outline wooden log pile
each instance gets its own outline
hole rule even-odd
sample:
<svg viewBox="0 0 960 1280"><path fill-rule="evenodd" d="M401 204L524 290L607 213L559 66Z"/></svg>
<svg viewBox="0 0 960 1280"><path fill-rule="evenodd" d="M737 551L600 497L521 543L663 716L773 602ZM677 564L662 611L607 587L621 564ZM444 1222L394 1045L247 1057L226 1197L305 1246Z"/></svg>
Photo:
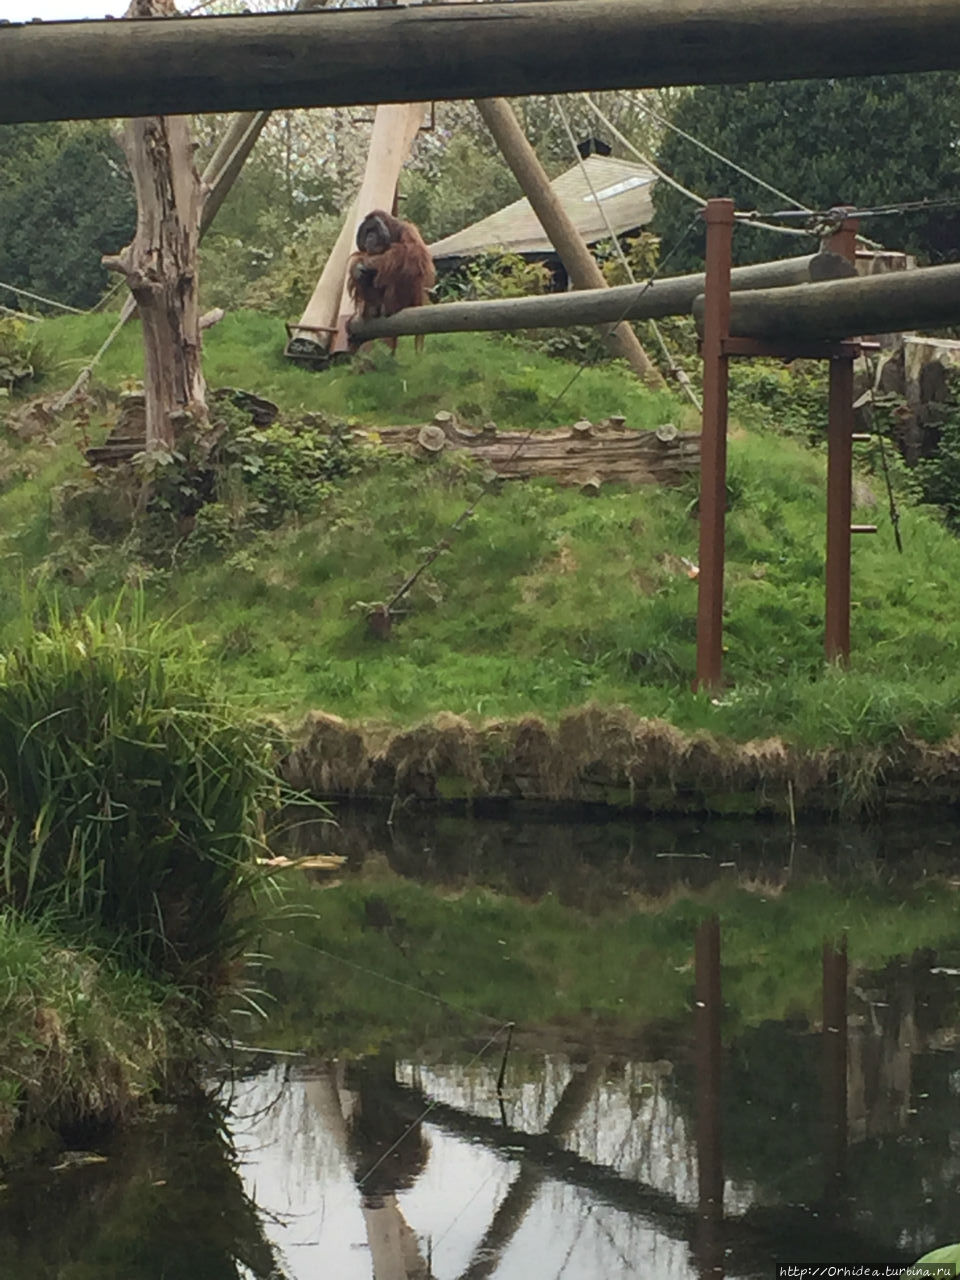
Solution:
<svg viewBox="0 0 960 1280"><path fill-rule="evenodd" d="M630 430L622 417L611 417L595 423L584 420L554 431L500 431L491 424L477 431L460 424L452 413L438 412L432 424L384 428L377 433L381 446L412 453L426 460L449 450L465 450L497 475L514 480L544 476L568 485L578 485L587 493L594 493L605 483L674 485L699 471L700 433L679 431L673 424L665 424L653 431Z"/></svg>

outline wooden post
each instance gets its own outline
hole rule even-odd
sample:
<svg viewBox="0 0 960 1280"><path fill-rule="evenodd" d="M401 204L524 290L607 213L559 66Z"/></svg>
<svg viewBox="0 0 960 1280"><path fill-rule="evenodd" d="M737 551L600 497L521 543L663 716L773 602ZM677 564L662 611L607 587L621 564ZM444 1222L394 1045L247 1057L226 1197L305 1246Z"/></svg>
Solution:
<svg viewBox="0 0 960 1280"><path fill-rule="evenodd" d="M477 99L477 107L548 237L556 249L575 289L604 288L606 281L592 254L572 223L508 103L502 98ZM606 343L615 354L626 359L640 378L651 387L661 389L666 385L653 361L649 358L629 324L622 320L610 331L601 330Z"/></svg>
<svg viewBox="0 0 960 1280"><path fill-rule="evenodd" d="M853 359L840 357L830 360L829 387L826 564L825 650L827 659L845 664L849 661L850 647L851 549L853 389Z"/></svg>
<svg viewBox="0 0 960 1280"><path fill-rule="evenodd" d="M830 360L829 388L827 506L825 650L828 661L849 662L850 648L852 474L853 392L853 358L835 357ZM857 222L847 218L839 230L827 242L828 249L847 258L851 262L855 261Z"/></svg>
<svg viewBox="0 0 960 1280"><path fill-rule="evenodd" d="M730 199L712 199L703 213L707 224L706 249L705 305L702 347L703 371L703 396L699 519L700 523L696 688L718 689L722 676L723 584L724 580L728 359L722 347L729 326L731 254L735 207Z"/></svg>

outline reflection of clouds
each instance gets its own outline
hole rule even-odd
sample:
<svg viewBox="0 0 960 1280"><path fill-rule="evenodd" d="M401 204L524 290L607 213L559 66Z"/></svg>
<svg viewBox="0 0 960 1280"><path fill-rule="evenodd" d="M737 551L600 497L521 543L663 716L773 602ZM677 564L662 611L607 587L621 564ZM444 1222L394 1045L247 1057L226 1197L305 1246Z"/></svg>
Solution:
<svg viewBox="0 0 960 1280"><path fill-rule="evenodd" d="M283 1084L283 1067L275 1067L253 1080L237 1082L228 1123L239 1158L239 1171L247 1192L267 1216L264 1226L266 1235L281 1253L288 1280L316 1280L323 1275L343 1280L371 1280L371 1267L359 1197L351 1173L338 1145L335 1122L326 1108L316 1106L319 1092L314 1081L292 1079ZM272 1107L268 1105L280 1089L280 1098Z"/></svg>
<svg viewBox="0 0 960 1280"><path fill-rule="evenodd" d="M354 1101L340 1068L320 1064L285 1078L282 1066L237 1084L229 1121L246 1190L266 1214L265 1232L280 1252L290 1280L374 1280L372 1254L349 1153L347 1119ZM596 1200L587 1189L567 1186L547 1176L533 1192L531 1203L488 1273L493 1280L612 1280L645 1275L660 1280L692 1280L696 1273L687 1243L667 1237L635 1216ZM694 1136L670 1094L664 1064L631 1063L608 1067L563 1145L583 1158L664 1191L688 1206L696 1203L696 1158ZM398 1211L420 1242L421 1256L431 1253L435 1280L458 1280L469 1265L523 1165L431 1123L428 1115L422 1127L430 1142L427 1164L412 1186L396 1195ZM508 1124L527 1133L543 1133L576 1068L561 1054L543 1058L515 1055L508 1064L505 1086ZM428 1097L477 1115L499 1120L496 1086L499 1061L471 1065L397 1064L397 1080L422 1089ZM741 1211L755 1199L747 1190L732 1193L728 1187L728 1210Z"/></svg>
<svg viewBox="0 0 960 1280"><path fill-rule="evenodd" d="M689 1280L696 1274L691 1268L687 1243L665 1237L627 1213L596 1203L586 1192L549 1181L543 1187L529 1215L506 1250L494 1275L497 1280L530 1280L535 1277L551 1280L625 1280L629 1277L647 1277L651 1280Z"/></svg>
<svg viewBox="0 0 960 1280"><path fill-rule="evenodd" d="M431 1156L424 1174L415 1186L398 1197L405 1216L424 1241L431 1241L433 1268L437 1280L458 1277L466 1267L519 1167L477 1144L468 1143L428 1124L431 1144Z"/></svg>

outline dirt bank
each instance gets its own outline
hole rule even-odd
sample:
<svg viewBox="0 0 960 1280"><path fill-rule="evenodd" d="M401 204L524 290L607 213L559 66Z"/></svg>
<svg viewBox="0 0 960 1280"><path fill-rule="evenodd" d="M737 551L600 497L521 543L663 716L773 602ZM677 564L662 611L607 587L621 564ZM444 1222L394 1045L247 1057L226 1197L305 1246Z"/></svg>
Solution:
<svg viewBox="0 0 960 1280"><path fill-rule="evenodd" d="M804 813L856 815L900 806L960 804L960 737L933 745L902 738L888 745L810 750L791 746L778 738L739 743L705 734L686 735L665 721L640 718L626 708L585 707L551 724L535 717L477 725L447 712L413 728L398 730L352 723L321 712L308 716L284 765L284 777L293 785L321 798L380 799L484 808L598 805L639 812L790 815Z"/></svg>

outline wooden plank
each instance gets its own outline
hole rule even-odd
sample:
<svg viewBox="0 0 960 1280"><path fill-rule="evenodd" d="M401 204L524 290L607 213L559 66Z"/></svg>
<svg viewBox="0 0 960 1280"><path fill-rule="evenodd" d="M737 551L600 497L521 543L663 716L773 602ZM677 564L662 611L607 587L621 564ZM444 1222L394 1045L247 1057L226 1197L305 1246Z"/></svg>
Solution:
<svg viewBox="0 0 960 1280"><path fill-rule="evenodd" d="M741 338L756 338L789 344L808 342L831 342L864 333L899 332L916 329L937 328L960 322L960 265L956 264L786 288L734 294L731 303L730 335ZM699 324L703 315L703 299L698 297L693 308Z"/></svg>
<svg viewBox="0 0 960 1280"><path fill-rule="evenodd" d="M861 75L960 68L960 6L951 0L689 0L517 0L513 3L431 5L155 21L11 24L0 31L0 122L250 110L539 94L573 91Z"/></svg>

